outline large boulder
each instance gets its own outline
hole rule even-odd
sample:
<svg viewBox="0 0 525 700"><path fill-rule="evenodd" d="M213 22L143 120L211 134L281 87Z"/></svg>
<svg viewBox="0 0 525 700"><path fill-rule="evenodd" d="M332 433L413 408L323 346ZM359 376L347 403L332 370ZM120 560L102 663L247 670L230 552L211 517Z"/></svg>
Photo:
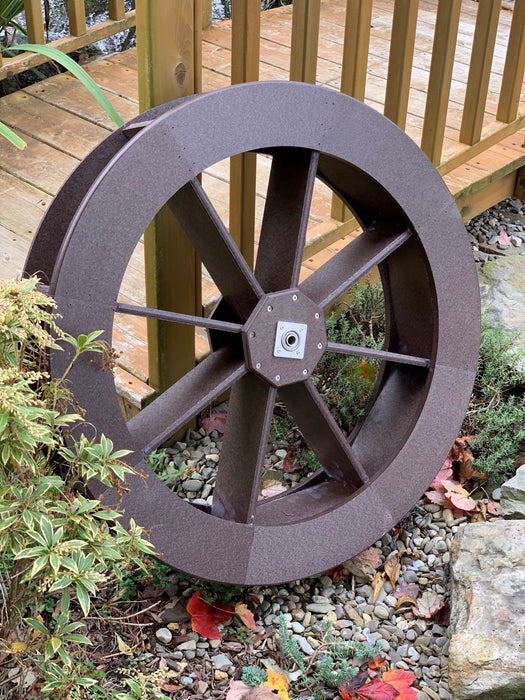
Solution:
<svg viewBox="0 0 525 700"><path fill-rule="evenodd" d="M501 499L502 513L505 518L514 519L520 519L525 518L525 463L516 472L515 476L503 484L501 488Z"/></svg>
<svg viewBox="0 0 525 700"><path fill-rule="evenodd" d="M524 700L525 693L525 520L500 520L496 522L483 522L470 524L460 528L452 546L451 567L451 638L449 658L449 686L455 700Z"/></svg>
<svg viewBox="0 0 525 700"><path fill-rule="evenodd" d="M521 345L525 350L525 256L515 255L499 258L485 264L479 274L479 279L482 309L487 312L494 325L501 326L508 332L517 332L521 334Z"/></svg>

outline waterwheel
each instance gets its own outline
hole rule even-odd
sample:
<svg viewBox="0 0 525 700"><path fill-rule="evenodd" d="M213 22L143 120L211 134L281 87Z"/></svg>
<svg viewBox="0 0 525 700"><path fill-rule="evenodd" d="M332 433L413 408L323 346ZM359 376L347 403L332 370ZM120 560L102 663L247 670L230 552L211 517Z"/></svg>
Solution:
<svg viewBox="0 0 525 700"><path fill-rule="evenodd" d="M439 174L418 148L401 130L369 107L335 91L304 84L263 82L239 85L155 108L108 137L75 171L56 198L43 221L26 263L26 273L42 272L57 303L64 330L74 335L102 329L109 344L116 311L207 327L213 335L211 354L131 420L123 418L111 373L103 373L87 358L77 364L70 376L72 391L98 432L107 434L119 448L133 449L129 462L149 478L134 478L122 504L126 515L150 530L152 540L165 563L199 577L237 584L273 583L297 579L328 569L371 545L407 513L436 475L459 429L472 390L479 343L479 294L473 260L461 217ZM223 297L210 319L121 304L118 300L121 281L132 253L150 221L167 202ZM145 462L145 455L162 444L228 390L228 413L211 511L200 510L167 488ZM213 164L241 152L262 153L273 157L255 271L250 270L196 176ZM324 352L348 353L380 360L380 368L364 420L348 437L338 426L310 377ZM387 332L382 351L328 342L324 319L332 303L378 265L385 297ZM276 400L282 401L323 468L305 482L272 498L258 500L272 413ZM362 226L362 233L303 282L298 283L312 193L316 177L341 197ZM51 356L52 373L59 376L69 360L65 351ZM218 138L216 124L228 125Z"/></svg>

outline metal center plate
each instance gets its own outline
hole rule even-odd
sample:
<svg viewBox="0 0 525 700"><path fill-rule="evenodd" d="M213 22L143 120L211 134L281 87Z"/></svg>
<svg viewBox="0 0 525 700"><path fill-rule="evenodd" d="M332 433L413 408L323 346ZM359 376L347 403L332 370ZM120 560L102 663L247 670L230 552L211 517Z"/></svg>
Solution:
<svg viewBox="0 0 525 700"><path fill-rule="evenodd" d="M303 381L309 377L326 349L327 340L324 316L321 308L298 290L292 289L266 295L260 299L252 314L243 328L242 335L247 365L250 370L263 378L273 386L278 387ZM291 343L290 338L296 334L298 339L297 343Z"/></svg>

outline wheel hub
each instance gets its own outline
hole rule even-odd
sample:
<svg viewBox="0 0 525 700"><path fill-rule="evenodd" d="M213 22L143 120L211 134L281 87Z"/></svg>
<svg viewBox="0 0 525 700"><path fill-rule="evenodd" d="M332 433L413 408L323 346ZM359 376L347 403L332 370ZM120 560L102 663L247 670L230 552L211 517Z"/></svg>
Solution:
<svg viewBox="0 0 525 700"><path fill-rule="evenodd" d="M323 310L297 289L292 289L266 295L260 299L252 314L244 326L242 334L247 366L251 371L264 379L273 386L278 388L286 385L304 381L311 374L326 348L327 340Z"/></svg>

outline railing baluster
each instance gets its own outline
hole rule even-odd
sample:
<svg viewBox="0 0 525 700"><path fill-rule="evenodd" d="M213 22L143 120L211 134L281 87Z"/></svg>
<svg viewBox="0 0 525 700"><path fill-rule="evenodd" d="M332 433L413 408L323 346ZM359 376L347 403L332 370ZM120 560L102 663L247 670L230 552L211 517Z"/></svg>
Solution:
<svg viewBox="0 0 525 700"><path fill-rule="evenodd" d="M410 83L414 52L418 7L419 0L396 0L394 10L387 83L384 110L384 115L397 124L401 129L405 129L408 104Z"/></svg>
<svg viewBox="0 0 525 700"><path fill-rule="evenodd" d="M440 163L444 137L446 119L456 44L461 5L461 0L440 0L438 5L428 89L421 144L422 149L436 166Z"/></svg>
<svg viewBox="0 0 525 700"><path fill-rule="evenodd" d="M24 5L27 27L27 31L29 43L37 43L41 44L45 43L45 36L42 12L42 8L40 0L24 0Z"/></svg>
<svg viewBox="0 0 525 700"><path fill-rule="evenodd" d="M109 18L112 20L122 20L125 16L125 4L124 0L109 0Z"/></svg>
<svg viewBox="0 0 525 700"><path fill-rule="evenodd" d="M498 120L508 123L512 122L517 116L525 68L525 0L515 0L513 15L508 44L497 115Z"/></svg>
<svg viewBox="0 0 525 700"><path fill-rule="evenodd" d="M372 0L347 0L345 23L345 29L341 81L341 92L360 100L364 102L365 93L372 9ZM332 218L338 221L346 221L351 214L339 197L333 195L332 199L331 214Z"/></svg>
<svg viewBox="0 0 525 700"><path fill-rule="evenodd" d="M491 69L501 4L500 0L485 0L479 3L466 92L463 115L460 132L460 141L470 145L478 142L481 136L486 104Z"/></svg>
<svg viewBox="0 0 525 700"><path fill-rule="evenodd" d="M230 158L230 187L229 230L249 265L253 267L254 259L254 240L256 181L256 154L245 153ZM260 0L232 0L232 61L231 80L232 84L259 80L260 29Z"/></svg>
<svg viewBox="0 0 525 700"><path fill-rule="evenodd" d="M290 80L306 82L315 84L316 80L320 13L321 0L295 0L293 8L290 71Z"/></svg>
<svg viewBox="0 0 525 700"><path fill-rule="evenodd" d="M71 36L80 36L86 32L86 21L84 0L67 0L67 11L69 19L70 29Z"/></svg>

